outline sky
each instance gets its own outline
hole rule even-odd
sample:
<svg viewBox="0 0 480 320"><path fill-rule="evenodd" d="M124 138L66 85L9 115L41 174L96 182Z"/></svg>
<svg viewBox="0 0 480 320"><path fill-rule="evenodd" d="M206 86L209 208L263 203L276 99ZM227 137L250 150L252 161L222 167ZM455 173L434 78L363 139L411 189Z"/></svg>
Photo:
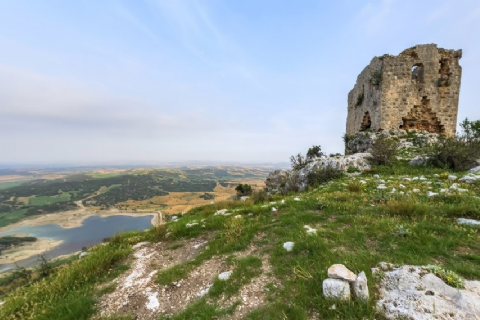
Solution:
<svg viewBox="0 0 480 320"><path fill-rule="evenodd" d="M320 145L325 153L342 153L347 111L347 93L353 88L357 76L375 55L396 54L417 44L435 43L446 49L464 49L460 63L463 69L458 119L480 120L479 84L480 66L480 0L316 0L281 1L277 0L124 0L89 1L85 0L0 0L0 164L106 164L195 161L245 163L288 162L290 155L305 151L313 145Z"/></svg>

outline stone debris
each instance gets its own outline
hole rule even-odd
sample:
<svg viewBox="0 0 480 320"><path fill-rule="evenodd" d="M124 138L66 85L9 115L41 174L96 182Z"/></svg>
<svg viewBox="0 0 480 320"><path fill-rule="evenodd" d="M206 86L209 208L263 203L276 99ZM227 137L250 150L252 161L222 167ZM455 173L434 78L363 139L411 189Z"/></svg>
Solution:
<svg viewBox="0 0 480 320"><path fill-rule="evenodd" d="M387 187L383 184L379 184L381 185L377 186L377 189L387 189Z"/></svg>
<svg viewBox="0 0 480 320"><path fill-rule="evenodd" d="M88 252L81 252L78 257L80 259L81 259L89 254Z"/></svg>
<svg viewBox="0 0 480 320"><path fill-rule="evenodd" d="M416 156L410 160L409 163L412 166L423 166L427 164L428 158L429 157L421 156Z"/></svg>
<svg viewBox="0 0 480 320"><path fill-rule="evenodd" d="M480 221L472 219L460 218L458 218L457 221L458 223L463 224L478 226L480 226Z"/></svg>
<svg viewBox="0 0 480 320"><path fill-rule="evenodd" d="M448 180L452 180L453 181L457 180L457 176L453 175L448 175Z"/></svg>
<svg viewBox="0 0 480 320"><path fill-rule="evenodd" d="M277 212L278 211L277 208L273 207L272 207L271 211L273 212Z"/></svg>
<svg viewBox="0 0 480 320"><path fill-rule="evenodd" d="M342 264L335 264L331 266L330 266L327 271L328 275L329 278L340 279L345 280L349 282L353 282L356 280L357 276L351 271Z"/></svg>
<svg viewBox="0 0 480 320"><path fill-rule="evenodd" d="M401 180L406 181L410 181L413 179L406 177L405 177Z"/></svg>
<svg viewBox="0 0 480 320"><path fill-rule="evenodd" d="M457 289L449 286L436 276L423 267L406 265L401 267L381 271L380 283L378 284L379 298L376 306L378 311L384 315L387 319L399 319L426 320L435 319L476 320L480 319L480 281L465 281L465 289ZM372 268L372 274L379 274L381 268Z"/></svg>
<svg viewBox="0 0 480 320"><path fill-rule="evenodd" d="M407 188L402 184L401 185L400 183L399 188L403 189Z"/></svg>
<svg viewBox="0 0 480 320"><path fill-rule="evenodd" d="M301 199L297 197L296 197L292 200L297 201L301 201Z"/></svg>
<svg viewBox="0 0 480 320"><path fill-rule="evenodd" d="M438 195L438 193L433 193L435 192L428 191L427 194L428 197L432 197Z"/></svg>
<svg viewBox="0 0 480 320"><path fill-rule="evenodd" d="M237 219L242 218L242 216L241 215L237 215L233 217Z"/></svg>
<svg viewBox="0 0 480 320"><path fill-rule="evenodd" d="M242 201L247 201L245 200L250 199L250 197L248 196L241 196L240 199Z"/></svg>
<svg viewBox="0 0 480 320"><path fill-rule="evenodd" d="M288 252L291 252L292 251L294 246L294 242L288 241L290 242L286 242L283 244L283 248Z"/></svg>
<svg viewBox="0 0 480 320"><path fill-rule="evenodd" d="M349 300L352 290L357 299L364 301L369 300L369 294L366 275L363 271L357 276L343 265L341 264L334 264L327 270L328 278L323 281L322 285L323 291L323 295L327 298L343 300Z"/></svg>

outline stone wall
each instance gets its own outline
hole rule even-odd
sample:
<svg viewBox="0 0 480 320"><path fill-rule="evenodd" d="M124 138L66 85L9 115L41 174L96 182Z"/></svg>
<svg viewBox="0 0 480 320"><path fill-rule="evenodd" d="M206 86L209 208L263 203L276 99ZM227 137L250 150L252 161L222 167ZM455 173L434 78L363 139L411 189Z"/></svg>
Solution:
<svg viewBox="0 0 480 320"><path fill-rule="evenodd" d="M458 62L462 54L462 50L448 50L440 48L433 44L415 46L404 51L398 56L385 55L380 57L374 57L369 65L361 72L353 89L348 94L348 111L346 131L348 136L365 130L378 131L396 129L417 130L444 134L452 137L456 131L456 127L461 76L461 67Z"/></svg>

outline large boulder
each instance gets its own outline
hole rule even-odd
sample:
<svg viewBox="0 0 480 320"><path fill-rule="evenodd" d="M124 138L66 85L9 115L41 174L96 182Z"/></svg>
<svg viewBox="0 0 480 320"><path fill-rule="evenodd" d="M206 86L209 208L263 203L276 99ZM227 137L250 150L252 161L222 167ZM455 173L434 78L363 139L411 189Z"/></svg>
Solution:
<svg viewBox="0 0 480 320"><path fill-rule="evenodd" d="M436 276L423 267L406 265L398 268L394 268L390 270L382 270L379 268L373 268L371 272L381 278L378 288L379 298L377 302L377 310L383 314L387 319L399 319L403 318L407 319L418 320L437 319L476 320L480 319L480 281L465 281L465 289L459 289L449 286Z"/></svg>
<svg viewBox="0 0 480 320"><path fill-rule="evenodd" d="M280 169L272 172L267 176L265 183L266 190L272 193L279 193L283 192L289 176L289 170Z"/></svg>
<svg viewBox="0 0 480 320"><path fill-rule="evenodd" d="M350 300L350 287L349 282L344 280L338 279L333 279L329 278L324 280L322 284L323 294L326 298L344 300Z"/></svg>

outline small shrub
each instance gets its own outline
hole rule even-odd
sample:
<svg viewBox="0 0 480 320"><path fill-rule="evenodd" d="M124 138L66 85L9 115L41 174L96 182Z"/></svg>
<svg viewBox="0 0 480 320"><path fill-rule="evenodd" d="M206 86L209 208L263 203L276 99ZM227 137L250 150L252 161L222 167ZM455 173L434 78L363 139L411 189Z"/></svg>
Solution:
<svg viewBox="0 0 480 320"><path fill-rule="evenodd" d="M430 271L438 277L442 279L445 283L453 287L458 288L464 288L465 286L465 280L460 276L454 272L452 271L446 270L436 265L431 265L426 267L426 269Z"/></svg>
<svg viewBox="0 0 480 320"><path fill-rule="evenodd" d="M383 136L379 136L373 146L371 152L371 156L368 160L374 165L391 165L393 160L396 155L398 151L398 142L390 138Z"/></svg>
<svg viewBox="0 0 480 320"><path fill-rule="evenodd" d="M307 175L307 182L308 186L312 187L316 187L319 185L335 179L341 178L344 174L342 170L336 169L331 166L327 166L327 167L314 170L310 171Z"/></svg>
<svg viewBox="0 0 480 320"><path fill-rule="evenodd" d="M250 198L253 202L255 204L262 203L268 201L272 201L273 199L273 198L266 190L262 189L263 190L257 190L253 192Z"/></svg>
<svg viewBox="0 0 480 320"><path fill-rule="evenodd" d="M410 217L416 217L425 216L429 212L428 207L421 203L416 202L412 201L402 200L395 200L391 199L393 200L388 201L386 207L388 213L395 216Z"/></svg>
<svg viewBox="0 0 480 320"><path fill-rule="evenodd" d="M249 196L251 195L253 190L252 189L251 185L247 184L240 184L235 188L238 197L245 196Z"/></svg>
<svg viewBox="0 0 480 320"><path fill-rule="evenodd" d="M455 171L460 171L469 169L475 166L477 162L476 161L480 156L480 142L475 139L468 139L459 136L455 137L442 139L436 144L430 147L428 154L430 164L436 167L454 170Z"/></svg>
<svg viewBox="0 0 480 320"><path fill-rule="evenodd" d="M364 99L364 94L363 92L361 93L357 96L357 100L355 106L356 107L360 106L362 103Z"/></svg>
<svg viewBox="0 0 480 320"><path fill-rule="evenodd" d="M355 181L352 181L348 183L347 187L348 191L353 192L360 192L361 190L361 186L359 182Z"/></svg>

